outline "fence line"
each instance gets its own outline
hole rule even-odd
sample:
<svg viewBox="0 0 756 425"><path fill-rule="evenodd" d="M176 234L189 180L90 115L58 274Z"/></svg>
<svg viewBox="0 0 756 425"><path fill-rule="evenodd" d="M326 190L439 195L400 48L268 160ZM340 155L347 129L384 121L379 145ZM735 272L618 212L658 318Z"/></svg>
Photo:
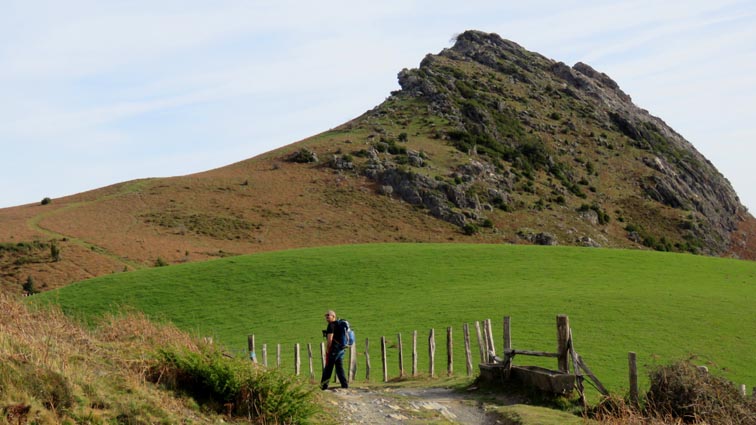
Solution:
<svg viewBox="0 0 756 425"><path fill-rule="evenodd" d="M398 379L419 376L418 365L418 331L414 330L412 334L411 373L407 374L404 361L404 341L401 333L397 333L396 340L398 375ZM261 344L261 354L257 355L256 337L253 333L247 336L249 358L255 364L268 367L268 343ZM463 323L466 376L470 376L474 374L469 323ZM436 378L436 342L435 329L431 328L429 332L428 341L428 376ZM348 366L347 380L354 383L357 379L358 355L356 346L350 346L344 364ZM447 368L447 376L454 376L454 350L453 327L447 327L446 344ZM383 335L380 340L381 344L382 379L385 383L391 379L389 375L388 342ZM310 380L314 381L318 375L315 370L314 363L314 352L312 343L307 343L307 370ZM371 375L370 340L365 338L365 349L359 355L364 356L365 368L365 382L370 382ZM293 345L293 371L295 375L302 375L301 344L297 343ZM490 327L490 321L483 321L486 335L478 338L479 348L491 346ZM276 344L276 354L275 367L281 368L284 361L281 344ZM320 342L321 371L325 367L326 359L326 343ZM478 333L481 329L480 322L474 322ZM482 359L485 352L480 352Z"/></svg>
<svg viewBox="0 0 756 425"><path fill-rule="evenodd" d="M609 394L606 389L587 366L582 358L574 349L574 343L568 317L564 315L557 315L557 349L555 353L529 350L513 349L511 334L511 318L504 315L502 323L502 352L503 358L496 356L496 352L491 319L473 322L477 339L480 364L510 364L515 355L557 358L557 370L562 373L570 373L570 361L572 365L572 373L577 377L575 387L583 399L583 378L589 378L600 393ZM639 402L637 356L635 352L628 352L628 369L629 397L630 403L637 406ZM463 333L466 377L474 374L470 323L463 323L462 327ZM261 344L261 359L257 356L255 334L250 334L247 339L248 356L253 364L257 364L261 360L261 366L268 367L268 344ZM428 376L436 379L435 359L436 351L435 328L430 328L428 336ZM453 327L448 326L446 336L447 376L454 377L454 352ZM355 382L357 378L358 360L357 348L353 344L348 351L348 382ZM388 346L385 336L380 336L383 383L389 381ZM404 354L402 333L397 333L398 379L403 379L407 377L404 364ZM418 377L418 330L412 332L412 352L411 377ZM370 340L365 337L365 351L360 353L364 356L365 368L365 382L371 382ZM314 368L312 343L307 343L309 380L314 381L317 376ZM296 342L294 346L294 375L300 375L301 371L300 344ZM326 357L325 342L320 342L321 371L325 367ZM282 363L282 350L280 342L276 347L276 367L280 368ZM747 397L747 386L743 383L737 387L742 396ZM752 387L752 397L756 398L756 387Z"/></svg>

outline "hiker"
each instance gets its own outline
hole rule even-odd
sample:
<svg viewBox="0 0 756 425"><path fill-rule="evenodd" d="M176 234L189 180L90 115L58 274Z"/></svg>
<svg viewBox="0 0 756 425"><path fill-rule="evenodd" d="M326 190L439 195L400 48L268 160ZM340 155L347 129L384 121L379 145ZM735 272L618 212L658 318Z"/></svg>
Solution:
<svg viewBox="0 0 756 425"><path fill-rule="evenodd" d="M334 366L336 370L336 374L342 388L348 388L348 382L344 372L343 361L346 346L342 342L344 339L344 329L338 325L336 314L332 309L325 314L325 318L328 323L327 329L323 331L324 335L327 339L326 362L320 385L320 389L327 390Z"/></svg>

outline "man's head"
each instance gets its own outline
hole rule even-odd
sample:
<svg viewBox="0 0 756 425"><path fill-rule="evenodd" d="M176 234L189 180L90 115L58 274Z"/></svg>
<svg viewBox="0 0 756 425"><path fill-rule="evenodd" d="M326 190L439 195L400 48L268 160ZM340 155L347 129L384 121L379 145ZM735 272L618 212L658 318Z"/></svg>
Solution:
<svg viewBox="0 0 756 425"><path fill-rule="evenodd" d="M330 310L325 313L325 317L326 321L330 323L336 321L336 313L332 310Z"/></svg>

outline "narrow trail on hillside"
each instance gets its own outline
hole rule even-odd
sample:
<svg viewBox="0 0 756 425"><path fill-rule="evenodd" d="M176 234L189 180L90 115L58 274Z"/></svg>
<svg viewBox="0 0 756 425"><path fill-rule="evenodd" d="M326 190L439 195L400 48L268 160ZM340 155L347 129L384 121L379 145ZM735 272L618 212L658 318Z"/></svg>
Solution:
<svg viewBox="0 0 756 425"><path fill-rule="evenodd" d="M69 235L63 234L42 226L41 221L48 217L100 202L130 193L138 190L146 184L148 180L140 180L124 185L119 192L95 200L72 203L60 208L55 209L39 214L28 219L26 223L30 229L54 239L65 239L72 243L83 247L90 250L95 253L107 257L133 269L141 269L145 267L143 264L118 255L102 247L82 239Z"/></svg>
<svg viewBox="0 0 756 425"><path fill-rule="evenodd" d="M486 412L485 407L473 397L447 388L389 388L373 389L359 388L339 389L329 390L329 401L339 413L338 422L345 424L413 423L480 424L484 425L503 424L501 420Z"/></svg>

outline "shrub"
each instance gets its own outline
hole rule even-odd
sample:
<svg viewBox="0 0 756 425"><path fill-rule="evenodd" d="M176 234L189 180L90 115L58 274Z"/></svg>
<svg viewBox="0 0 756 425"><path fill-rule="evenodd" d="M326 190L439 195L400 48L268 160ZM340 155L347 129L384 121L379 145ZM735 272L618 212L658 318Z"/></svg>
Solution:
<svg viewBox="0 0 756 425"><path fill-rule="evenodd" d="M478 233L479 229L477 225L473 223L466 223L463 227L462 229L464 233L464 234L469 236Z"/></svg>
<svg viewBox="0 0 756 425"><path fill-rule="evenodd" d="M309 163L318 162L318 158L316 153L306 148L299 149L301 150L289 155L287 159L289 162L304 163Z"/></svg>
<svg viewBox="0 0 756 425"><path fill-rule="evenodd" d="M22 286L24 290L25 291L29 294L33 294L37 293L34 280L32 276L28 276L26 281Z"/></svg>
<svg viewBox="0 0 756 425"><path fill-rule="evenodd" d="M590 175L592 175L595 171L595 167L591 161L587 161L585 164L585 168L587 173Z"/></svg>
<svg viewBox="0 0 756 425"><path fill-rule="evenodd" d="M161 267L168 266L168 264L162 257L158 257L155 262L155 267Z"/></svg>
<svg viewBox="0 0 756 425"><path fill-rule="evenodd" d="M650 372L650 387L646 395L646 408L651 415L658 416L670 415L687 423L756 424L756 399L747 399L741 395L735 385L722 377L715 376L700 369L689 361L681 361L670 365L658 367Z"/></svg>
<svg viewBox="0 0 756 425"><path fill-rule="evenodd" d="M60 261L60 249L57 244L57 242L53 240L50 245L50 247L51 257L54 262L56 262Z"/></svg>
<svg viewBox="0 0 756 425"><path fill-rule="evenodd" d="M211 347L206 347L197 352L162 349L157 352L155 362L149 374L152 380L158 382L168 389L190 395L202 406L220 413L228 413L241 417L253 418L262 423L306 423L318 410L313 400L313 389L309 389L294 377L284 375L278 371L254 367L247 359L226 357L219 351Z"/></svg>
<svg viewBox="0 0 756 425"><path fill-rule="evenodd" d="M42 205L46 205L51 203L52 202L51 198L47 197L46 197L42 199L41 204Z"/></svg>

